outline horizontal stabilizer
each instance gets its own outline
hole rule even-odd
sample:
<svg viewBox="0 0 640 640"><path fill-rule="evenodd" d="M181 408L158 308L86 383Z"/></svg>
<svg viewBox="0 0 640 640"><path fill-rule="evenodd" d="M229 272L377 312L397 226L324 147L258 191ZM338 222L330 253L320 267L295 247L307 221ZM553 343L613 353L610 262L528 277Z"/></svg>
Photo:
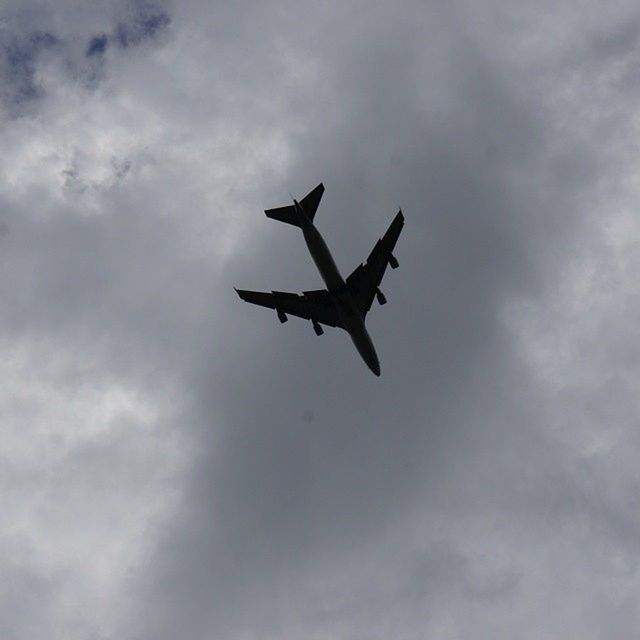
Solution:
<svg viewBox="0 0 640 640"><path fill-rule="evenodd" d="M296 213L293 205L287 206L265 210L267 217L296 226L300 226L298 217Z"/></svg>
<svg viewBox="0 0 640 640"><path fill-rule="evenodd" d="M305 212L309 220L313 221L316 212L324 191L324 185L321 183L302 199L299 204ZM264 210L267 217L296 226L300 226L298 216L293 205Z"/></svg>

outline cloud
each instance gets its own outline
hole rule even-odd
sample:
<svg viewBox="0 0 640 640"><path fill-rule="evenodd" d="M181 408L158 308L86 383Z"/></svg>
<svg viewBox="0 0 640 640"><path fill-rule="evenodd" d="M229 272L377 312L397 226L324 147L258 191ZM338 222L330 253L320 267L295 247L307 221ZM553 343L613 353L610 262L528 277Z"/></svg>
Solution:
<svg viewBox="0 0 640 640"><path fill-rule="evenodd" d="M408 3L401 12L389 3L304 6L283 2L250 5L107 3L93 10L66 0L39 15L34 4L4 29L2 42L21 43L22 58L7 97L32 84L39 96L3 115L0 193L6 235L0 239L0 337L4 351L2 486L8 498L0 534L0 571L15 587L0 596L7 638L267 638L606 637L632 634L638 622L633 603L637 587L637 316L634 128L633 35L619 26L635 9L621 6L617 21L567 5L551 21L543 9L527 3ZM329 330L319 339L304 321L279 324L273 313L241 304L232 287L302 291L322 285L297 231L266 219L261 210L302 194L323 179L327 189L316 220L344 274L364 259L401 205L407 221L396 251L402 269L388 272L382 285L390 304L372 310L367 322L382 363L383 378L372 377L342 332ZM34 33L51 34L51 44L35 44Z"/></svg>
<svg viewBox="0 0 640 640"><path fill-rule="evenodd" d="M121 48L125 49L134 46L139 45L146 40L151 40L170 25L172 18L158 5L147 2L137 2L132 5L130 13L125 21L121 21L116 24L112 34L108 35L103 33L92 37L87 48L86 54L88 57L101 56L106 52L110 44L114 43Z"/></svg>
<svg viewBox="0 0 640 640"><path fill-rule="evenodd" d="M138 44L143 40L152 38L160 31L166 28L171 22L169 15L161 11L149 11L149 8L142 5L139 9L133 21L129 24L123 23L118 24L115 33L115 39L119 46L126 48L130 46Z"/></svg>
<svg viewBox="0 0 640 640"><path fill-rule="evenodd" d="M2 102L9 114L14 114L42 96L43 89L36 79L36 69L39 58L56 47L59 43L57 39L53 34L42 31L35 31L22 36L13 36L6 32L0 32L0 73L3 79Z"/></svg>
<svg viewBox="0 0 640 640"><path fill-rule="evenodd" d="M150 2L132 2L119 7L106 5L102 12L92 15L87 10L74 14L70 7L62 5L55 11L28 5L7 13L9 17L0 29L0 77L4 81L0 102L8 116L13 118L33 114L37 104L59 85L71 79L92 90L104 77L104 57L110 44L114 43L121 49L135 48L146 42L153 42L171 23L170 15L159 4ZM93 25L103 26L109 23L111 27L108 33L102 31L96 35L88 35Z"/></svg>

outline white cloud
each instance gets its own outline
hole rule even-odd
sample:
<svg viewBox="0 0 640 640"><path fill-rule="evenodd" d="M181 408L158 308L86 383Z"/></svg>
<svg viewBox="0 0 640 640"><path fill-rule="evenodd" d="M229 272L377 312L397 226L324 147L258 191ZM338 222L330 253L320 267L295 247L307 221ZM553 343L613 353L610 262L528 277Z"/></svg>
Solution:
<svg viewBox="0 0 640 640"><path fill-rule="evenodd" d="M113 623L114 610L122 605L122 584L146 550L149 525L176 502L181 487L176 482L189 448L186 436L167 427L169 393L149 395L147 390L136 388L136 380L116 379L95 373L98 362L79 358L78 354L47 345L4 345L2 370L3 388L0 398L2 421L1 479L3 500L3 520L0 529L0 553L6 560L1 570L11 598L32 600L41 586L45 589L46 607L38 613L51 638L75 636L78 628L104 628ZM8 617L24 615L26 620L14 620L19 628L30 617L29 611L5 611Z"/></svg>

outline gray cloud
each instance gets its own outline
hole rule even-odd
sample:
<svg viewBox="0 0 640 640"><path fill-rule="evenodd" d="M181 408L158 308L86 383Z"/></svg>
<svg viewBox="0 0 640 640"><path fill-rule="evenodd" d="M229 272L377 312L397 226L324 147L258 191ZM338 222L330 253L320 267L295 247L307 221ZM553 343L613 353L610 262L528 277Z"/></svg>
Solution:
<svg viewBox="0 0 640 640"><path fill-rule="evenodd" d="M534 5L410 3L401 11L388 3L303 7L284 2L253 6L206 5L193 1L169 8L145 4L112 4L101 15L83 14L65 31L58 26L76 5L64 2L48 15L47 33L77 45L77 59L110 66L93 92L85 92L72 74L49 75L50 98L3 136L2 219L12 232L0 242L1 338L7 349L7 392L0 400L7 423L4 487L13 487L7 518L35 551L31 565L15 569L6 532L2 532L0 571L29 576L1 600L9 638L23 634L31 608L45 621L29 637L53 637L204 638L567 637L602 638L633 633L638 621L632 602L637 589L636 282L635 186L629 145L635 112L633 82L612 81L619 66L632 67L635 36L604 20L589 20L567 5L552 26ZM402 266L382 283L390 304L370 314L369 327L381 358L383 377L374 380L338 330L317 339L303 321L281 325L267 312L240 304L231 287L301 291L321 285L297 232L266 219L261 211L321 181L328 187L316 220L346 274L365 257L400 205L408 220L396 252ZM25 13L24 34L45 29ZM36 84L40 59L34 52L30 77ZM171 24L171 40L157 38Z"/></svg>

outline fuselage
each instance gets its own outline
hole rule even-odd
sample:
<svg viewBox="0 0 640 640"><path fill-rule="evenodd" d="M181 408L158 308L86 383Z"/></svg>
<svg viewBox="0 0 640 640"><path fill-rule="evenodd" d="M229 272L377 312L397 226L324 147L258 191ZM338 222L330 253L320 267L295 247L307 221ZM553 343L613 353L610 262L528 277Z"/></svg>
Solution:
<svg viewBox="0 0 640 640"><path fill-rule="evenodd" d="M298 202L294 200L295 210L298 216L303 235L311 255L326 286L333 299L340 316L344 328L349 334L357 350L367 365L376 376L380 376L380 366L374 346L365 326L364 319L357 306L323 238Z"/></svg>

